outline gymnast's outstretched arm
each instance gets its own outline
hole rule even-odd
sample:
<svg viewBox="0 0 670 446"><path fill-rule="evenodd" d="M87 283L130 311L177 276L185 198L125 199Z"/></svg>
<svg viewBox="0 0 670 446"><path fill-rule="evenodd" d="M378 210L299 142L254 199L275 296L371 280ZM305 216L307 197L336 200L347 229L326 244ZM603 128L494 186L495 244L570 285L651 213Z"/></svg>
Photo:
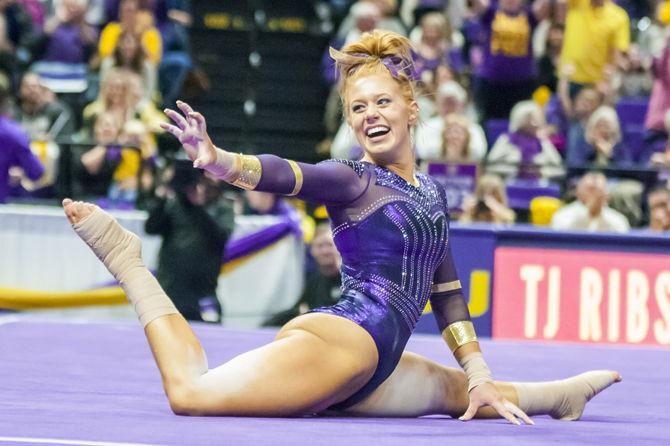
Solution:
<svg viewBox="0 0 670 446"><path fill-rule="evenodd" d="M470 316L467 304L465 300L452 257L450 245L448 245L446 256L434 275L434 282L430 299L432 308L440 331L459 364L463 368L468 380L469 406L460 419L466 421L474 417L478 409L484 406L490 406L497 411L499 415L518 425L517 416L528 424L533 424L526 414L513 403L505 399L495 384L491 373L483 358Z"/></svg>
<svg viewBox="0 0 670 446"><path fill-rule="evenodd" d="M242 188L293 196L303 199L328 204L345 204L353 201L364 193L368 185L368 177L360 176L352 169L341 163L325 162L315 165L288 160L272 155L262 155L256 156L236 154L216 147L208 135L204 115L194 111L187 103L178 101L177 105L184 115L169 109L164 110L174 124L161 124L162 128L177 138L196 167L204 169L219 179Z"/></svg>

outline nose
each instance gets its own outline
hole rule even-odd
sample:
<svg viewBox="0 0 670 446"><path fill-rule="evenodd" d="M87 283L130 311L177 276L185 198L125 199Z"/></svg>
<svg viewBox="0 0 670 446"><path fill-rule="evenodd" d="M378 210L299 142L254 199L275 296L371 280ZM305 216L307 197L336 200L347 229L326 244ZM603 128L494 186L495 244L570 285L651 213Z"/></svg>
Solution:
<svg viewBox="0 0 670 446"><path fill-rule="evenodd" d="M379 116L378 112L378 108L374 105L371 105L367 107L366 112L366 116L365 114L366 121L370 122L376 120Z"/></svg>

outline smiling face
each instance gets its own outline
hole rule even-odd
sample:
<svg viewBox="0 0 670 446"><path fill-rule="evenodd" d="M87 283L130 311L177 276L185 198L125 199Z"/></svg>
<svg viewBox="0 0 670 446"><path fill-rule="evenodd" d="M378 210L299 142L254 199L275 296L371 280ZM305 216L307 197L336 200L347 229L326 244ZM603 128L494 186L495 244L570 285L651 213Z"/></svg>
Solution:
<svg viewBox="0 0 670 446"><path fill-rule="evenodd" d="M347 120L353 131L357 140L366 153L365 158L376 163L385 164L402 162L413 156L411 145L410 130L417 120L418 108L416 102L410 101L405 97L399 84L390 74L378 73L351 79L348 86L346 96Z"/></svg>

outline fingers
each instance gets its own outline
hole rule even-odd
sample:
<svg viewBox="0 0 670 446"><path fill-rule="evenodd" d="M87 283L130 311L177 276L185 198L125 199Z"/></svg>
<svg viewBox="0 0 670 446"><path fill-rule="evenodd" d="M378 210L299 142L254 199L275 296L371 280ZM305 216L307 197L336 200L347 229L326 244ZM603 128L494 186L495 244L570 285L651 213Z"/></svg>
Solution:
<svg viewBox="0 0 670 446"><path fill-rule="evenodd" d="M513 403L509 401L505 401L504 406L515 416L523 420L525 424L530 425L534 425L534 423L526 413Z"/></svg>
<svg viewBox="0 0 670 446"><path fill-rule="evenodd" d="M159 125L162 129L176 137L178 139L180 138L183 133L183 131L179 128L173 125L166 123L161 122Z"/></svg>
<svg viewBox="0 0 670 446"><path fill-rule="evenodd" d="M177 101L176 103L179 109L189 118L191 123L197 125L198 125L197 121L193 118L192 114L196 113L195 112L190 105L182 101Z"/></svg>
<svg viewBox="0 0 670 446"><path fill-rule="evenodd" d="M460 418L459 416L459 420L464 421L468 421L472 419L475 415L477 411L478 407L471 401L465 413Z"/></svg>
<svg viewBox="0 0 670 446"><path fill-rule="evenodd" d="M516 425L520 425L520 422L515 418L513 414L506 409L504 403L497 401L491 404L491 405L496 411L500 416L506 419L511 423Z"/></svg>
<svg viewBox="0 0 670 446"><path fill-rule="evenodd" d="M177 112L173 110L165 108L164 113L177 125L179 129L184 130L188 125L187 121L186 120L182 115Z"/></svg>
<svg viewBox="0 0 670 446"><path fill-rule="evenodd" d="M204 133L206 130L206 122L204 117L201 113L197 112L193 112L189 113L189 117L190 117L195 121L199 132Z"/></svg>

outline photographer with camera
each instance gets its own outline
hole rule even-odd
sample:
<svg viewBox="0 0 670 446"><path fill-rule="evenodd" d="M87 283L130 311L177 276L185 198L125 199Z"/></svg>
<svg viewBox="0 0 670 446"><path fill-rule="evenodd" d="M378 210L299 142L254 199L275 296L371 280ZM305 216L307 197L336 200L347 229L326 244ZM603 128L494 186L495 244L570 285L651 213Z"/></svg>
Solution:
<svg viewBox="0 0 670 446"><path fill-rule="evenodd" d="M156 277L161 286L169 292L176 307L187 320L220 323L222 312L216 291L225 246L234 228L233 204L224 199L218 183L199 170L193 169L191 162L184 160L176 160L163 174L164 184L157 187L155 197L146 201L149 215L145 225L146 233L162 235L163 240L159 255Z"/></svg>

